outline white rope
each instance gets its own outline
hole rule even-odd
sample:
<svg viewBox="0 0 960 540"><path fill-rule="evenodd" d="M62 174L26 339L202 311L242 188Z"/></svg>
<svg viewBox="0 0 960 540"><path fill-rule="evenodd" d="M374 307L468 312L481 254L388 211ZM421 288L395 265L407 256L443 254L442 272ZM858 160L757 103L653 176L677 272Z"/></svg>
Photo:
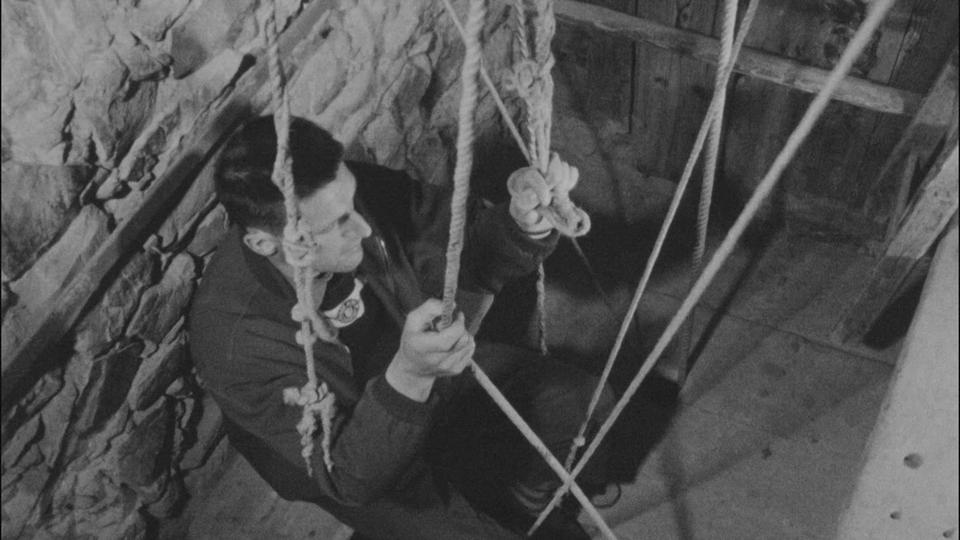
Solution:
<svg viewBox="0 0 960 540"><path fill-rule="evenodd" d="M585 443L585 434L613 368L625 340L626 336L665 242L666 237L673 222L698 158L703 148L707 134L714 122L717 112L723 108L724 93L716 91L719 87L725 88L731 74L734 61L740 50L751 25L760 0L752 0L748 6L734 45L731 50L730 61L718 67L716 86L710 105L701 125L665 218L645 267L626 314L622 322L613 347L609 354L598 384L591 398L587 413L573 442L566 461L567 468L571 468L577 452Z"/></svg>
<svg viewBox="0 0 960 540"><path fill-rule="evenodd" d="M317 275L309 269L315 257L315 246L308 234L301 230L299 211L296 200L289 147L290 116L288 99L284 90L285 80L280 60L276 23L276 6L274 2L265 22L264 28L267 44L268 61L273 83L272 95L277 144L272 180L283 195L286 221L283 238L283 249L285 260L293 269L293 278L297 299L291 313L292 318L301 324L295 340L304 348L307 382L302 388L289 387L283 390L283 399L286 404L303 407L303 414L296 428L301 437L301 454L304 459L308 475L313 476L312 459L317 415L321 419L322 435L321 445L325 467L330 470L334 467L330 450L332 420L335 410L335 397L324 382L319 382L316 375L313 346L318 337L336 343L336 332L317 315L311 283ZM320 284L325 291L327 275Z"/></svg>
<svg viewBox="0 0 960 540"><path fill-rule="evenodd" d="M463 231L466 218L466 207L472 163L473 119L477 96L476 80L480 65L480 40L485 14L484 0L471 0L465 31L465 54L461 73L462 91L459 113L458 149L454 178L454 194L451 203L451 221L448 243L442 316L439 326L444 329L451 324L455 307L460 254L462 249ZM476 380L529 442L562 479L569 480L568 474L542 441L527 424L475 361L471 358L470 367ZM569 484L575 496L594 519L607 538L615 538L612 532L577 484L571 480Z"/></svg>
<svg viewBox="0 0 960 540"><path fill-rule="evenodd" d="M481 54L480 36L482 32L486 9L483 0L470 0L465 36L465 53L461 73L462 91L459 110L456 164L454 174L454 189L451 204L451 219L447 250L441 328L447 328L453 320L467 210L466 206L469 193L469 182L473 162L474 116L477 99L476 79L479 70Z"/></svg>

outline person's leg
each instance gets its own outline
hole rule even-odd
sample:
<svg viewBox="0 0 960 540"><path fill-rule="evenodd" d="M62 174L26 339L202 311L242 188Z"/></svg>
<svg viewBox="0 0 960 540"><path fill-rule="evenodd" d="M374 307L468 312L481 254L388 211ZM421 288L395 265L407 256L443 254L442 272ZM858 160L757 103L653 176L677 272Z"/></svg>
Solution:
<svg viewBox="0 0 960 540"><path fill-rule="evenodd" d="M440 450L448 477L478 506L498 517L521 511L527 517L537 514L560 484L559 478L479 386L469 377L456 381L442 428ZM562 464L582 421L598 379L573 366L554 359L542 357L533 351L499 344L480 343L474 358ZM601 485L605 480L603 473L603 453L593 459L580 481ZM605 418L613 403L612 391L604 392L594 417L595 423Z"/></svg>
<svg viewBox="0 0 960 540"><path fill-rule="evenodd" d="M522 412L523 416L558 460L564 463L586 414L590 402L599 382L597 377L573 365L553 358L547 357L525 362L523 366L502 381L501 389L515 407ZM525 457L518 457L518 485L529 490L553 492L560 483L559 477L532 448L526 445L528 451ZM600 450L591 460L577 479L581 485L601 485L605 483L606 456L602 445ZM608 386L602 392L586 434L586 441L590 440L600 423L607 417L615 402L613 391Z"/></svg>

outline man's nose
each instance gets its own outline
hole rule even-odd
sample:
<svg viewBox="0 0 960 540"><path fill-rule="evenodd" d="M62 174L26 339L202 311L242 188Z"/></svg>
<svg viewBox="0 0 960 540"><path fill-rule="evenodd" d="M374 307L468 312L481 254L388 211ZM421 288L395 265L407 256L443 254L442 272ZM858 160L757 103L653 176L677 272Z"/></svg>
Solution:
<svg viewBox="0 0 960 540"><path fill-rule="evenodd" d="M363 216L356 212L353 212L350 222L350 232L360 238L366 238L373 232L370 226Z"/></svg>

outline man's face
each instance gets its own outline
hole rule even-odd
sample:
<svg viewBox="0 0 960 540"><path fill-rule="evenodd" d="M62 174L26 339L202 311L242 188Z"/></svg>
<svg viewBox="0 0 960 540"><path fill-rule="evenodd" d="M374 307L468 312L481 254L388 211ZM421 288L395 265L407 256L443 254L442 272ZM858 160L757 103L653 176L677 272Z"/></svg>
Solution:
<svg viewBox="0 0 960 540"><path fill-rule="evenodd" d="M354 271L363 259L361 240L371 235L371 228L364 218L356 212L354 205L354 197L356 190L356 179L346 166L340 163L335 179L309 196L299 200L302 224L312 235L318 246L314 267L317 271L338 273Z"/></svg>

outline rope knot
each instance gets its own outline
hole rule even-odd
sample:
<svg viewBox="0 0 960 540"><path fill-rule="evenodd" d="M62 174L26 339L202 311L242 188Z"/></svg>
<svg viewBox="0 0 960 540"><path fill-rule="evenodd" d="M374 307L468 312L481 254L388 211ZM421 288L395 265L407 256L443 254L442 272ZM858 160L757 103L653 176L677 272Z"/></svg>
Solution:
<svg viewBox="0 0 960 540"><path fill-rule="evenodd" d="M525 101L534 100L544 95L544 76L549 74L549 70L544 73L543 66L531 60L521 60L514 65L512 69L506 70L503 76L504 87L509 90L514 91Z"/></svg>
<svg viewBox="0 0 960 540"><path fill-rule="evenodd" d="M330 441L332 426L332 421L335 411L335 396L328 388L326 383L321 383L319 387L314 383L308 381L302 388L290 387L283 389L284 404L303 407L303 414L297 425L297 430L301 437L301 455L304 459L309 476L313 476L311 457L314 449L314 437L317 427L316 418L320 416L322 431L321 445L324 464L328 471L332 470L333 463L330 451Z"/></svg>

